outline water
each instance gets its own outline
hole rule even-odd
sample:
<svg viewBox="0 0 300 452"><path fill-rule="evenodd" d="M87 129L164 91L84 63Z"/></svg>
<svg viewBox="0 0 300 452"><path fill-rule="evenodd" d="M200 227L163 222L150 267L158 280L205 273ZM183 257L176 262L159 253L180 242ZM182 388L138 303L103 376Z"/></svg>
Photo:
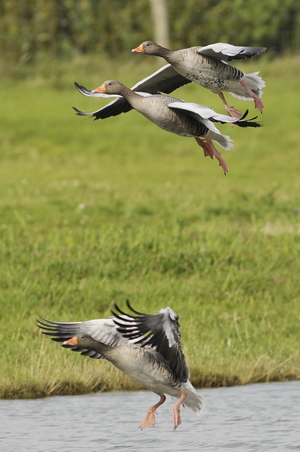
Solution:
<svg viewBox="0 0 300 452"><path fill-rule="evenodd" d="M172 418L171 411L173 400L169 398L166 403L159 408L155 426L142 431L137 428L148 408L158 400L157 396L149 392L117 393L96 394L84 396L70 396L31 400L0 400L0 450L7 452L69 452L128 451L133 452L202 451L239 452L300 451L300 380L295 382L269 383L227 388L208 389L200 390L205 406L200 416L187 409L182 409L182 423L175 432L172 427Z"/></svg>

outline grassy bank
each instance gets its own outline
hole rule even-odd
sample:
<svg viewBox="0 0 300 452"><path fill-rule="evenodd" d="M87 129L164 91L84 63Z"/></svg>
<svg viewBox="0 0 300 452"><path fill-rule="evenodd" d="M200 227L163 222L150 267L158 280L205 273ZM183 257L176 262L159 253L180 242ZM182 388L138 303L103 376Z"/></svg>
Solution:
<svg viewBox="0 0 300 452"><path fill-rule="evenodd" d="M234 150L221 152L229 167L229 174L225 177L215 161L204 159L202 151L192 139L178 137L160 130L135 112L102 121L79 118L71 110L72 105L86 111L93 111L105 102L95 99L84 98L73 87L74 80L92 89L108 78L118 78L130 86L155 69L153 61L135 57L133 63L126 63L121 67L112 62L81 60L68 65L62 62L29 74L16 68L12 80L7 73L0 84L1 109L0 248L0 314L1 318L0 397L30 397L87 392L93 390L134 389L134 384L106 363L82 357L63 349L40 334L35 325L35 318L40 315L51 320L74 321L107 316L114 301L122 306L127 297L138 310L152 313L169 304L179 315L184 349L191 370L192 380L197 386L236 384L300 377L299 351L300 303L300 199L299 124L300 108L298 98L300 59L294 58L271 62L260 60L259 69L267 84L264 97L265 110L261 118L265 127L258 130L224 126L219 128L234 139ZM191 85L176 91L177 97L205 104L222 111L220 99L200 87ZM253 104L230 98L230 103L241 109L249 108L254 115ZM241 67L249 72L257 69L254 61Z"/></svg>

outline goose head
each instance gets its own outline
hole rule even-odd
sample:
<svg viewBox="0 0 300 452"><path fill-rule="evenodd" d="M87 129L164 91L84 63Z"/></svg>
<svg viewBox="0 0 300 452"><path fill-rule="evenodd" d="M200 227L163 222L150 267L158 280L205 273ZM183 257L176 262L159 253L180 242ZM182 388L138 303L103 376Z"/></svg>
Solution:
<svg viewBox="0 0 300 452"><path fill-rule="evenodd" d="M97 350L97 346L99 343L90 336L88 335L80 334L80 335L72 337L72 338L63 342L64 347L65 346L74 347L79 347L83 349L92 350Z"/></svg>
<svg viewBox="0 0 300 452"><path fill-rule="evenodd" d="M110 80L106 81L97 88L93 90L92 89L92 93L96 93L115 94L120 95L124 92L125 86L123 85L119 82L115 80Z"/></svg>
<svg viewBox="0 0 300 452"><path fill-rule="evenodd" d="M137 47L133 49L132 48L132 52L137 53L143 53L148 55L152 55L161 56L161 51L165 49L153 41L145 41Z"/></svg>

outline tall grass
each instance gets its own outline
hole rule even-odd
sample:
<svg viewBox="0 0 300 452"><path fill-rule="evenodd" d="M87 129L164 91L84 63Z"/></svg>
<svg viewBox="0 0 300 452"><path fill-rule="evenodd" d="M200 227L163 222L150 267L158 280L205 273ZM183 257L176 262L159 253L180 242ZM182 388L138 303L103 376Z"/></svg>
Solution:
<svg viewBox="0 0 300 452"><path fill-rule="evenodd" d="M300 108L297 95L300 60L296 58L274 61L260 60L261 74L267 83L264 98L263 128L255 130L219 126L234 139L234 149L229 153L223 151L230 173L225 177L215 161L205 159L195 141L163 132L135 112L97 122L76 117L71 109L72 104L85 111L93 111L105 102L84 98L73 87L74 79L92 89L108 78L117 78L130 86L156 69L152 60L133 58L133 62L123 62L79 60L72 63L56 62L28 74L15 69L14 78L4 77L0 84L1 99L0 256L1 375L0 397L28 397L136 387L130 380L105 363L70 353L40 334L34 322L38 315L56 321L77 321L109 315L113 301L122 305L127 297L138 310L152 313L169 304L179 314L184 351L191 369L191 379L198 386L237 384L299 377L300 277L300 233L299 217L300 199L299 124ZM196 85L189 85L176 92L177 97L208 105L222 112L222 106L218 97ZM254 110L253 104L228 97L237 108ZM257 69L254 61L241 67L249 72Z"/></svg>

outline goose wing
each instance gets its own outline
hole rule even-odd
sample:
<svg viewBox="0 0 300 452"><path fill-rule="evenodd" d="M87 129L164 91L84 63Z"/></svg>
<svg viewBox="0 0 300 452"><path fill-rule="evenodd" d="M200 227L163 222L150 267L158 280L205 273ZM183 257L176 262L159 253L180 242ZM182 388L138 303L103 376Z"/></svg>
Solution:
<svg viewBox="0 0 300 452"><path fill-rule="evenodd" d="M147 92L152 94L156 94L161 93L169 94L178 88L186 84L191 83L191 81L186 78L178 73L169 63L133 86L131 89L135 91L140 91Z"/></svg>
<svg viewBox="0 0 300 452"><path fill-rule="evenodd" d="M90 113L86 113L81 111L75 107L72 107L75 111L77 115L82 116L93 116L97 119L104 119L112 116L116 116L122 113L125 113L131 110L132 108L128 101L121 96L117 95L110 95L103 93L94 93L90 90L83 86L75 82L75 86L80 93L86 96L91 97L112 98L116 98L114 100L102 108Z"/></svg>
<svg viewBox="0 0 300 452"><path fill-rule="evenodd" d="M97 319L80 322L54 322L42 318L37 320L37 326L41 329L43 334L50 336L53 341L62 342L80 334L90 335L95 340L111 346L125 345L128 344L128 339L125 339L117 330L114 320L110 317L105 319ZM72 351L78 351L83 355L98 359L103 357L100 353L83 349L79 347L72 347ZM70 347L62 345L67 348Z"/></svg>
<svg viewBox="0 0 300 452"><path fill-rule="evenodd" d="M191 81L177 73L169 63L144 79L135 84L131 89L142 94L142 93L157 94L162 92L168 94L180 87L191 82ZM103 119L130 111L132 108L128 101L122 97L117 95L109 95L101 93L94 93L83 86L75 82L75 86L80 93L89 97L98 97L107 98L111 97L118 98L100 109L91 113L85 113L73 107L77 115L84 116L92 116L96 119Z"/></svg>
<svg viewBox="0 0 300 452"><path fill-rule="evenodd" d="M245 119L249 113L247 109L241 118L236 118L226 115L217 113L212 109L208 107L198 104L194 103L182 102L173 102L168 105L168 107L174 110L182 110L184 111L206 125L207 127L211 129L211 122L216 122L224 124L227 123L232 123L237 125L241 127L261 127L260 123L253 121L256 117L249 119Z"/></svg>
<svg viewBox="0 0 300 452"><path fill-rule="evenodd" d="M78 91L83 95L88 97L92 97L111 98L122 98L122 96L116 94L112 94L100 93L94 92L81 85L80 85L76 82L74 82L74 84Z"/></svg>
<svg viewBox="0 0 300 452"><path fill-rule="evenodd" d="M168 364L175 377L181 381L186 381L189 377L189 372L181 346L181 337L179 330L178 315L169 307L162 309L157 314L151 315L145 314L134 310L127 300L127 306L133 314L128 314L124 312L115 304L114 319L118 332L131 343L156 350L164 359Z"/></svg>
<svg viewBox="0 0 300 452"><path fill-rule="evenodd" d="M95 120L98 119L105 119L109 117L116 116L122 113L125 113L131 110L132 110L132 108L128 101L123 98L119 98L119 99L113 101L108 104L100 109L97 110L93 112L83 112L75 107L72 107L78 116L93 116ZM101 96L96 96L99 97L103 97Z"/></svg>
<svg viewBox="0 0 300 452"><path fill-rule="evenodd" d="M249 47L237 46L221 42L198 48L198 53L215 58L221 60L225 61L229 61L243 59L248 59L254 56L265 52L266 47Z"/></svg>

